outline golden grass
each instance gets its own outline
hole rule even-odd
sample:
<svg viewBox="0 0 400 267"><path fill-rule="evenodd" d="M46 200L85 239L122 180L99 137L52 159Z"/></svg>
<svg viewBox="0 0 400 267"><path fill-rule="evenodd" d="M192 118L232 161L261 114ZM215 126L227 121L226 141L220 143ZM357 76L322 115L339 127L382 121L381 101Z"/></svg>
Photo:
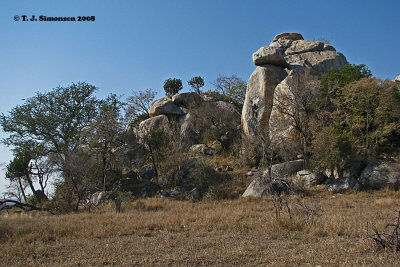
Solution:
<svg viewBox="0 0 400 267"><path fill-rule="evenodd" d="M280 219L276 220L272 200L246 199L196 202L170 201L162 199L144 199L122 204L123 213L117 214L110 205L95 209L93 213L80 213L54 216L42 213L19 214L11 213L2 213L0 217L0 263L7 266L72 266L79 265L100 266L105 265L128 266L140 265L151 266L223 265L276 266L387 266L400 265L400 258L392 253L377 252L372 242L366 238L366 222L372 223L380 230L384 230L385 224L395 222L400 205L399 192L381 191L336 195L323 192L315 192L304 198L291 199L291 206L294 220L290 220L287 213L283 212ZM295 203L299 201L312 205L321 205L322 211L310 221L305 211Z"/></svg>

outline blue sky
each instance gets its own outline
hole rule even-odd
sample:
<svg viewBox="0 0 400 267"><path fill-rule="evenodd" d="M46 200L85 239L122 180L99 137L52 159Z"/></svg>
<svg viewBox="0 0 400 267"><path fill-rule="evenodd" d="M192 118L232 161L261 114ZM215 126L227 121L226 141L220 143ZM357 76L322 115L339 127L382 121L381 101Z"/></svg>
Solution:
<svg viewBox="0 0 400 267"><path fill-rule="evenodd" d="M299 32L308 40L325 38L353 64L366 64L376 77L393 79L400 74L398 49L400 41L398 13L400 9L400 1L329 1L205 0L139 0L135 1L121 0L72 0L68 1L18 0L18 1L0 1L0 30L1 36L0 51L0 90L2 94L0 101L0 113L7 113L12 107L23 103L22 99L32 96L38 91L48 91L59 85L65 86L78 81L85 81L98 87L98 96L103 97L111 93L127 96L134 90L154 89L162 96L164 80L173 77L182 79L185 85L191 77L200 75L205 78L205 89L212 89L211 83L219 74L226 75L236 74L246 81L255 68L251 59L252 53L262 46L268 45L275 35L284 32ZM32 22L14 21L14 15L73 16L96 16L95 22ZM8 163L12 156L6 147L0 145L0 163ZM4 171L0 171L0 194L5 191ZM6 136L0 132L0 137Z"/></svg>

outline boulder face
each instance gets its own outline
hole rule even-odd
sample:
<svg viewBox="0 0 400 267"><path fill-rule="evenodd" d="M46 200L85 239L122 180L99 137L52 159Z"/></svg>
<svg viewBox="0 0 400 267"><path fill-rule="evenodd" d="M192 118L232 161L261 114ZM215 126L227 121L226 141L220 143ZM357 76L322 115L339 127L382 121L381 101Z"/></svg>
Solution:
<svg viewBox="0 0 400 267"><path fill-rule="evenodd" d="M185 114L181 108L179 106L175 105L173 101L168 97L164 97L162 98L157 100L153 102L150 108L149 113L151 117L154 117L160 115L183 115Z"/></svg>
<svg viewBox="0 0 400 267"><path fill-rule="evenodd" d="M294 134L291 128L287 126L292 123L287 118L278 112L277 104L282 102L280 97L295 96L293 92L302 92L307 93L318 85L322 75L332 68L340 68L347 63L346 58L340 53L335 50L331 45L320 42L308 40L304 40L301 34L297 33L283 33L276 36L269 46L262 47L253 54L253 62L257 67L251 75L247 85L246 96L242 112L242 130L244 134L252 136L260 134L269 139L271 131L279 139L282 135L287 137ZM303 86L304 82L311 84L314 86Z"/></svg>
<svg viewBox="0 0 400 267"><path fill-rule="evenodd" d="M255 68L257 69L252 74L247 84L246 96L242 111L242 124L243 132L247 135L256 135L260 133L268 132L270 114L273 106L273 97L276 86L287 76L287 72L283 68L271 65L266 65Z"/></svg>
<svg viewBox="0 0 400 267"><path fill-rule="evenodd" d="M390 158L382 160L377 160L367 165L362 172L358 180L363 188L367 188L380 189L388 186L389 187L398 189L400 184L400 162L398 158Z"/></svg>

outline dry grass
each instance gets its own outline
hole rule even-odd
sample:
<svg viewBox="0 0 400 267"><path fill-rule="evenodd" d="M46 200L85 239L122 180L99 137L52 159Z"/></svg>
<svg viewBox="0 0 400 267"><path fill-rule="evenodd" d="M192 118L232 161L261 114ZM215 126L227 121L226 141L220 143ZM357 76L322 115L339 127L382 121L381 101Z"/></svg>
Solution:
<svg viewBox="0 0 400 267"><path fill-rule="evenodd" d="M399 192L381 191L336 195L323 192L314 192L302 199L291 199L294 220L289 220L287 213L283 213L279 222L275 218L274 206L271 200L242 199L229 201L182 202L159 199L147 199L123 204L123 213L115 214L111 205L98 208L92 213L82 213L54 216L41 213L19 214L3 213L0 217L0 262L7 266L33 266L114 265L121 266L144 265L149 266L186 265L219 265L322 266L386 266L400 265L400 258L392 253L377 252L372 241L366 238L366 222L373 223L377 229L384 229L386 224L394 221L400 208ZM322 206L322 211L310 221L297 201Z"/></svg>

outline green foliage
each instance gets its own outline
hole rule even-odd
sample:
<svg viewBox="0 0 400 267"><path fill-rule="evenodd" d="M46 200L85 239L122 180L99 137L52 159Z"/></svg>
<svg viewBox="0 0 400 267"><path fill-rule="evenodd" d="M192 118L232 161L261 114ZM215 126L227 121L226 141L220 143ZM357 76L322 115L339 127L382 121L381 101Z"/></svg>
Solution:
<svg viewBox="0 0 400 267"><path fill-rule="evenodd" d="M192 90L198 94L200 94L200 88L204 86L204 79L202 77L198 76L192 78L188 82L188 86L189 84L192 88Z"/></svg>
<svg viewBox="0 0 400 267"><path fill-rule="evenodd" d="M26 203L34 206L37 206L38 204L37 197L36 199L35 195L29 195L31 196L27 196Z"/></svg>
<svg viewBox="0 0 400 267"><path fill-rule="evenodd" d="M180 79L172 78L168 78L164 83L164 89L167 96L172 96L178 93L179 93L179 91L183 89L182 80Z"/></svg>
<svg viewBox="0 0 400 267"><path fill-rule="evenodd" d="M14 107L8 115L1 114L0 119L0 123L4 132L9 133L9 137L2 141L7 145L11 145L15 147L19 147L25 143L32 143L36 145L42 145L45 154L50 153L55 153L59 155L67 153L67 151L72 150L78 145L81 140L81 135L83 130L96 115L97 106L97 102L93 95L96 88L94 86L84 83L79 83L64 87L58 87L47 93L37 93L33 98L28 98L24 104Z"/></svg>
<svg viewBox="0 0 400 267"><path fill-rule="evenodd" d="M397 89L396 83L391 81L384 81L374 78L362 78L362 79L349 83L343 87L338 89L336 97L332 99L333 111L328 113L330 117L329 124L325 124L321 130L313 141L313 166L322 169L327 168L331 169L336 168L339 173L344 166L353 160L360 160L366 162L376 158L382 152L392 152L399 146L400 122L400 100L396 97Z"/></svg>
<svg viewBox="0 0 400 267"><path fill-rule="evenodd" d="M318 169L320 171L330 170L332 171L336 169L339 174L340 175L347 162L353 159L354 154L353 153L351 138L351 134L349 132L343 131L333 126L329 126L324 128L321 132L317 133L313 143L312 149L313 153L311 160L311 165L314 169Z"/></svg>
<svg viewBox="0 0 400 267"><path fill-rule="evenodd" d="M190 173L189 174L189 178L194 185L200 190L201 194L204 194L210 186L220 183L223 179L223 177L217 172L208 164L203 160L201 160L196 163L195 168L191 169Z"/></svg>
<svg viewBox="0 0 400 267"><path fill-rule="evenodd" d="M244 105L243 104L245 99L246 91L246 82L245 82L240 78L235 75L231 75L233 76L219 76L214 83L213 83L216 88L216 91L220 93L225 97L226 97L229 102L237 103L240 107Z"/></svg>

